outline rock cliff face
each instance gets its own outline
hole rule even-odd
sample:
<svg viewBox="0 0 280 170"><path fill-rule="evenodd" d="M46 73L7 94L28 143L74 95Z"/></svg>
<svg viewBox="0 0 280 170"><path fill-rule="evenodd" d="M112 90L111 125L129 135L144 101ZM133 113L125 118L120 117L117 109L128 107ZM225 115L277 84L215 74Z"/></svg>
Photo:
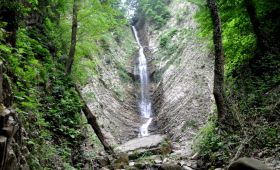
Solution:
<svg viewBox="0 0 280 170"><path fill-rule="evenodd" d="M142 35L142 40L148 47L147 53L149 57L151 75L153 82L153 101L154 115L156 116L154 132L159 133L168 134L174 142L178 142L181 146L178 152L184 151L189 152L191 139L196 135L198 131L205 123L210 112L212 112L213 100L212 94L213 70L213 58L208 49L208 40L199 38L197 33L198 27L195 21L194 16L197 9L196 5L189 2L181 1L171 1L168 7L171 14L171 18L163 28L156 30L152 24L140 18L136 24Z"/></svg>
<svg viewBox="0 0 280 170"><path fill-rule="evenodd" d="M140 121L137 113L137 109L134 84L134 58L137 45L134 39L130 27L125 27L123 36L118 39L113 39L114 35L108 35L113 38L108 43L109 49L97 56L99 61L97 71L97 75L92 75L86 85L81 88L82 95L91 113L96 119L97 126L100 128L101 138L112 147L117 145L137 136L139 132Z"/></svg>
<svg viewBox="0 0 280 170"><path fill-rule="evenodd" d="M152 82L151 95L153 99L153 117L155 117L153 124L150 128L152 134L167 134L176 145L180 145L177 153L190 154L190 142L207 120L208 116L212 111L213 101L212 93L213 71L213 57L209 51L207 40L200 38L197 34L198 27L194 18L197 9L196 5L189 2L181 1L171 1L168 7L171 13L171 17L165 26L160 29L156 29L148 19L142 16L138 18L136 25L140 39L149 62L149 69ZM135 52L137 52L137 45L132 34L131 30L127 27L123 36L117 41L115 40L108 44L110 49L99 55L98 74L92 76L86 85L81 88L82 95L93 117L96 118L96 123L100 130L101 137L112 147L125 142L133 138L137 137L141 123L139 117L137 106L137 95L138 84L134 81L137 76L137 70L135 73Z"/></svg>

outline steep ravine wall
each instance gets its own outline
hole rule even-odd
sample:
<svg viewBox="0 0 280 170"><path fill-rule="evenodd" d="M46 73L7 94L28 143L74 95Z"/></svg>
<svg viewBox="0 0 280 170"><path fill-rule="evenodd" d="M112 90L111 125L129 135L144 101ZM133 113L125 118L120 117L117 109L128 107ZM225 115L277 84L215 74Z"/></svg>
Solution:
<svg viewBox="0 0 280 170"><path fill-rule="evenodd" d="M165 26L158 30L154 26L149 20L141 15L135 24L148 61L151 80L151 95L153 99L153 113L154 121L149 130L154 134L167 134L176 145L180 145L178 152L184 154L189 154L191 141L198 131L206 122L209 115L212 111L213 105L212 89L213 75L213 56L210 54L208 40L200 38L197 34L198 28L194 18L197 9L196 5L189 2L181 1L171 1L168 8L171 13L171 17ZM137 137L141 123L137 111L137 91L138 86L133 79L138 76L135 70L135 52L137 52L137 45L130 28L128 27L124 29L124 36L115 39L108 44L109 50L98 55L99 60L98 67L98 74L90 76L88 83L84 86L80 87L82 97L86 102L87 106L94 117L103 139L109 146L114 147L131 139ZM165 46L160 45L163 36L168 37ZM129 76L128 80L124 80L120 70L124 71L125 75Z"/></svg>
<svg viewBox="0 0 280 170"><path fill-rule="evenodd" d="M119 144L127 141L132 138L137 137L139 131L140 121L137 112L134 78L134 56L137 45L133 37L130 27L125 27L123 31L125 32L117 38L113 35L109 35L112 39L107 42L108 49L97 55L98 61L97 75L91 75L86 86L79 87L82 96L85 101L90 113L96 119L95 126L100 130L100 134L103 141L113 148ZM91 117L88 113L87 116Z"/></svg>
<svg viewBox="0 0 280 170"><path fill-rule="evenodd" d="M147 53L150 64L151 77L153 81L153 105L154 113L156 117L155 122L155 132L159 133L168 134L173 141L180 145L178 153L182 151L188 155L191 141L198 131L206 122L209 115L212 111L213 105L212 87L213 85L213 57L210 53L208 46L208 40L199 38L198 33L198 26L194 18L197 9L197 5L184 1L171 1L168 7L171 17L165 26L158 30L146 18L146 23L140 16L136 25L142 35L142 40L148 47ZM162 44L165 37L165 44Z"/></svg>

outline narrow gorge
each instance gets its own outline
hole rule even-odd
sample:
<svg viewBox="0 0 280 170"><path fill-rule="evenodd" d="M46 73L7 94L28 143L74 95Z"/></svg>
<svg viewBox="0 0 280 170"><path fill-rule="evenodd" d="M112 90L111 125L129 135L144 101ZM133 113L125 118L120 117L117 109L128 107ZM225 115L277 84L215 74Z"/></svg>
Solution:
<svg viewBox="0 0 280 170"><path fill-rule="evenodd" d="M0 170L47 170L51 169L82 170L116 170L121 169L136 170L140 169L155 170L271 170L280 170L279 120L280 100L280 76L279 19L280 3L262 0L114 0L0 0Z"/></svg>
<svg viewBox="0 0 280 170"><path fill-rule="evenodd" d="M169 3L168 9L170 12L171 18L164 27L158 30L141 16L136 19L131 29L127 28L126 36L130 37L130 41L133 45L134 52L133 55L127 57L124 64L127 72L133 75L135 81L130 83L128 88L121 81L117 83L118 77L112 82L105 76L90 82L83 89L83 95L92 113L96 118L98 126L101 128L103 139L112 146L117 146L114 150L115 153L126 152L130 158L150 152L156 155L161 153L168 154L172 152L171 157L166 163L174 163L178 162L180 158L191 158L195 153L192 149L192 142L199 130L206 122L208 117L213 110L213 99L212 95L213 81L213 57L207 47L207 39L199 38L196 36L197 26L194 16L197 10L197 5L190 3L173 2ZM123 101L119 101L108 88L113 86L114 82L118 86L122 85L123 94L125 94ZM180 22L176 21L175 16L185 10L189 11ZM162 36L167 36L168 40L165 48L161 48L161 40ZM111 70L104 70L104 74L110 75L111 79L114 74ZM195 161L190 161L191 166L196 167ZM169 48L173 49L172 54L168 53ZM94 99L87 97L94 93ZM128 48L121 46L122 50ZM134 107L124 107L131 106L132 102ZM187 165L187 160L183 165ZM158 158L161 163L161 158Z"/></svg>

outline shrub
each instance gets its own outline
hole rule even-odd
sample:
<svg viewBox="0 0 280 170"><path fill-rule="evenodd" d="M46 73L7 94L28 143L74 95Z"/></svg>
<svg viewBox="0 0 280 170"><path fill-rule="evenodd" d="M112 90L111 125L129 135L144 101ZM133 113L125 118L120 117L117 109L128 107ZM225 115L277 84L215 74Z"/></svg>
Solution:
<svg viewBox="0 0 280 170"><path fill-rule="evenodd" d="M156 28L157 29L158 29L165 25L168 20L170 17L170 13L167 8L167 6L164 0L141 0L140 3L140 7L141 9L151 21L151 22L155 24Z"/></svg>

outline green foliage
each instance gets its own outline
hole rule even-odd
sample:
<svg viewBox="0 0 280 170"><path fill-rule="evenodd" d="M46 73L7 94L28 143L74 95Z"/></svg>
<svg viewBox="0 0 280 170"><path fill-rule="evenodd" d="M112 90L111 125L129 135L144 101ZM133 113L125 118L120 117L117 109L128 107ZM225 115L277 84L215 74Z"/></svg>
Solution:
<svg viewBox="0 0 280 170"><path fill-rule="evenodd" d="M164 48L165 47L166 47L168 40L169 37L165 35L163 36L161 36L160 39L160 47Z"/></svg>
<svg viewBox="0 0 280 170"><path fill-rule="evenodd" d="M165 25L170 17L170 13L167 8L167 6L164 0L141 0L139 3L139 7L144 13L151 21L151 23L154 23L157 29L158 29Z"/></svg>
<svg viewBox="0 0 280 170"><path fill-rule="evenodd" d="M279 15L276 15L280 8L279 4L274 1L267 1L261 0L257 1L253 1L256 8L257 17L260 22L260 28L262 33L266 36L264 40L269 46L267 51L263 51L259 55L256 43L256 36L253 30L253 26L250 20L243 0L231 2L226 0L218 0L219 10L219 14L221 18L223 34L223 42L226 62L225 67L225 75L226 79L225 83L227 100L229 111L229 116L233 117L234 127L228 127L228 131L223 133L219 130L214 128L214 124L210 125L203 130L200 137L198 137L198 148L206 162L210 160L211 164L207 165L208 167L213 166L217 166L221 161L226 162L231 159L240 145L240 143L244 144L245 138L246 149L241 150L241 156L247 156L256 151L269 150L270 155L275 156L275 148L279 147L279 138L275 133L279 133L278 117L280 113L275 110L279 109L279 100L280 64L279 57L280 51L278 41L280 24L279 23ZM213 30L209 12L205 5L200 6L200 10L196 16L200 26L200 32L199 36L209 36ZM204 4L199 0L193 0L197 4ZM233 132L231 128L235 128Z"/></svg>
<svg viewBox="0 0 280 170"><path fill-rule="evenodd" d="M61 141L66 140L69 138L74 139L74 141L78 141L80 134L79 127L81 123L80 118L81 103L77 94L70 80L66 79L63 72L55 68L55 63L51 60L49 52L40 42L29 37L26 30L21 29L18 33L16 53L11 53L10 47L1 48L1 51L6 53L7 57L4 60L9 66L13 76L13 91L17 107L17 111L20 115L21 119L24 123L24 127L30 132L33 132L30 135L31 139L27 143L31 152L30 164L33 168L45 166L51 168L51 163L50 161L55 155L59 155L63 157L64 153L56 153L56 147L50 143L45 145L45 141L49 141L57 135L62 135ZM51 81L51 87L46 87L40 85L42 84L46 84ZM65 161L69 161L70 153L67 157ZM70 145L65 147L70 150Z"/></svg>
<svg viewBox="0 0 280 170"><path fill-rule="evenodd" d="M229 160L233 153L230 153L238 146L240 139L238 135L234 134L225 134L224 132L220 131L218 127L216 125L215 120L210 120L200 131L196 137L195 140L195 150L199 152L202 158L205 162L205 166L209 169L222 166Z"/></svg>
<svg viewBox="0 0 280 170"><path fill-rule="evenodd" d="M73 166L71 158L73 148L78 149L75 145L80 145L84 138L80 131L83 125L80 118L81 104L79 96L75 90L72 80L65 77L63 65L52 60L68 49L62 49L66 46L56 46L54 51L48 49L62 42L60 35L62 32L57 21L54 21L50 16L45 19L42 31L32 27L28 27L20 26L17 32L17 41L15 49L4 43L6 34L3 28L6 24L1 21L0 28L0 42L0 59L4 62L7 72L5 75L12 86L12 90L14 98L14 106L19 114L22 123L28 134L28 139L23 141L26 145L31 153L27 160L32 169L51 169L63 167L63 163ZM32 1L35 7L37 1ZM64 39L71 39L65 36ZM68 143L69 139L73 142Z"/></svg>
<svg viewBox="0 0 280 170"><path fill-rule="evenodd" d="M123 65L119 64L118 65L118 69L119 75L122 81L126 83L134 81L132 79L132 77L130 77L127 71L124 67Z"/></svg>
<svg viewBox="0 0 280 170"><path fill-rule="evenodd" d="M155 58L154 62L161 63L165 63L160 70L156 71L153 75L153 80L157 82L161 80L160 79L163 73L172 65L176 65L180 63L180 58L177 56L180 56L182 52L185 48L186 43L188 42L188 38L189 38L191 34L189 30L189 29L184 28L180 29L178 26L178 28L174 27L176 28L171 28L165 32L160 35L159 40L159 45L161 48L160 53Z"/></svg>
<svg viewBox="0 0 280 170"><path fill-rule="evenodd" d="M80 119L81 101L80 103L79 97L74 88L68 80L63 79L63 73L52 76L51 81L53 82L50 88L50 94L45 99L43 107L47 111L45 114L45 119L50 122L49 124L49 128L56 133L63 135L67 137L75 139L75 138L79 137L80 133L77 129L79 129L79 125L81 124Z"/></svg>
<svg viewBox="0 0 280 170"><path fill-rule="evenodd" d="M97 66L100 62L97 56L102 52L106 52L107 48L105 48L104 43L107 43L106 38L107 34L113 32L119 32L124 25L127 24L127 20L124 18L124 14L120 12L116 5L117 1L113 0L102 3L98 0L90 1L92 0L88 0L80 3L79 7L78 18L79 26L77 38L76 52L75 57L72 76L74 80L82 85L86 84L90 76L97 75ZM63 28L62 33L62 37L69 37L70 32L65 32L65 35L63 35L63 30L65 29L69 31L70 27L67 14L64 15L62 21ZM69 46L69 42L65 42L66 46Z"/></svg>
<svg viewBox="0 0 280 170"><path fill-rule="evenodd" d="M218 1L223 33L223 41L226 63L225 70L226 74L230 74L234 69L239 67L245 62L252 58L253 53L255 49L255 37L253 33L251 24L249 18L242 1L237 1L234 3L228 3L224 0ZM212 34L213 30L209 12L206 6L201 6L200 11L197 13L196 18L199 21L201 30L199 34L202 36L208 36ZM199 4L203 4L201 0Z"/></svg>
<svg viewBox="0 0 280 170"><path fill-rule="evenodd" d="M3 28L7 26L8 22L0 22L0 58L7 67L7 74L4 74L12 85L12 89L15 100L14 105L27 132L29 132L28 139L23 141L31 153L28 159L28 163L32 169L73 169L74 166L79 169L83 168L85 159L91 158L96 156L96 151L84 153L79 150L85 138L84 133L85 121L81 119L80 115L82 104L75 88L74 82L85 85L90 77L98 74L98 69L97 65L100 64L99 54L111 53L113 61L114 54L108 49L110 41L114 41L114 45L118 46L117 36L127 37L126 33L122 33L123 28L127 23L123 13L120 12L117 0L109 0L105 2L88 0L79 2L78 22L79 26L76 53L72 79L64 76L64 61L67 56L69 48L71 32L71 18L73 1L59 0L49 0L45 1L33 0L26 1L24 4L10 1L1 0L1 10L4 5L16 13L18 26L16 47L14 49L5 43L5 39L8 35ZM120 69L119 76L124 81L132 81L124 69ZM33 16L38 14L39 20L28 25L31 13ZM99 147L101 145L96 136L90 141L94 146L97 142ZM133 44L127 41L130 51L126 54L130 55ZM123 91L119 91L120 98L123 98ZM18 22L21 17L23 22Z"/></svg>
<svg viewBox="0 0 280 170"><path fill-rule="evenodd" d="M110 30L111 31L119 29L125 24L127 23L126 19L125 19L123 14L117 9L112 6L110 2L104 3L102 3L98 0L90 1L92 0L88 0L81 4L80 5L80 9L78 15L78 20L80 25L79 30L78 36L79 40L84 39L81 41L86 40L97 40Z"/></svg>
<svg viewBox="0 0 280 170"><path fill-rule="evenodd" d="M168 47L167 46L168 41L169 41L175 36L178 31L175 27L174 29L169 30L167 33L161 35L160 38L160 47L164 48Z"/></svg>

